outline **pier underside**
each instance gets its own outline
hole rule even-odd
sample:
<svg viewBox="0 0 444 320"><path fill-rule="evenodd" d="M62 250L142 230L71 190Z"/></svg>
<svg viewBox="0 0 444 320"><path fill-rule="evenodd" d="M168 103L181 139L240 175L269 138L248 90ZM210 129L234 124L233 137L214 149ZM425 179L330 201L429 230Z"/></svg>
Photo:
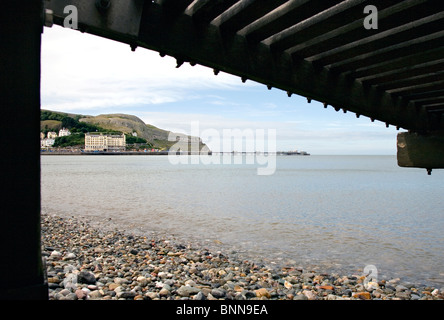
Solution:
<svg viewBox="0 0 444 320"><path fill-rule="evenodd" d="M3 115L0 119L2 131L2 181L4 185L2 215L3 220L1 278L1 298L16 298L47 299L47 293L40 251L40 157L38 135L40 128L40 50L42 26L59 25L69 27L73 19L78 19L77 30L125 43L133 50L139 47L159 52L161 56L168 55L176 58L178 68L184 63L199 64L213 69L215 74L224 72L239 76L242 81L255 81L282 91L290 97L294 94L306 97L308 102L317 100L338 111L351 112L409 132L398 135L398 165L405 167L419 167L429 170L443 168L444 130L444 2L440 0L350 0L346 1L318 0L98 0L16 0L7 2L2 11L1 39L2 43L1 83L0 96ZM14 140L7 138L12 130L20 136ZM20 279L9 277L11 270L21 275ZM74 6L75 12L67 6Z"/></svg>
<svg viewBox="0 0 444 320"><path fill-rule="evenodd" d="M249 80L262 83L268 87L283 90L289 97L294 94L305 96L308 102L316 100L339 111L355 113L357 117L364 116L376 121L425 136L441 136L444 128L444 2L437 0L372 0L325 1L305 0L271 0L267 1L247 0L163 0L147 1L103 0L99 1L77 0L47 0L44 5L52 11L52 22L63 26L70 12L64 8L73 4L78 10L78 30L129 44L133 51L138 47L158 51L161 56L168 55L176 58L178 68L184 63L199 64L212 68L217 75L220 71L239 76L244 82ZM425 163L430 168L434 163ZM405 162L399 161L401 167Z"/></svg>

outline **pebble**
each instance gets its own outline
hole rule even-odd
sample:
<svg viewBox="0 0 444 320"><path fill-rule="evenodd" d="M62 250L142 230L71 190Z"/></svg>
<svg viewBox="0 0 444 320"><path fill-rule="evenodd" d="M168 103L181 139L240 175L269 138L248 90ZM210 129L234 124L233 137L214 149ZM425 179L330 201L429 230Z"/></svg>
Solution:
<svg viewBox="0 0 444 320"><path fill-rule="evenodd" d="M80 283L90 284L94 284L96 283L96 279L94 275L91 272L85 271L82 270L78 275L77 277L77 281Z"/></svg>
<svg viewBox="0 0 444 320"><path fill-rule="evenodd" d="M305 290L301 293L306 296L308 300L317 300L317 295L316 297L315 293L310 290Z"/></svg>
<svg viewBox="0 0 444 320"><path fill-rule="evenodd" d="M267 289L265 288L261 288L256 290L255 289L256 296L260 298L262 297L271 298L271 296Z"/></svg>
<svg viewBox="0 0 444 320"><path fill-rule="evenodd" d="M368 292L357 292L352 294L352 297L365 300L370 300L371 298L371 294Z"/></svg>
<svg viewBox="0 0 444 320"><path fill-rule="evenodd" d="M42 254L45 258L48 278L49 300L174 300L178 299L207 300L256 300L260 299L289 300L444 300L444 288L420 287L404 284L398 278L366 283L363 275L346 275L328 274L294 266L272 269L244 259L236 253L232 256L219 251L212 252L206 248L161 237L132 235L120 230L103 230L91 227L90 223L83 218L63 217L42 214Z"/></svg>

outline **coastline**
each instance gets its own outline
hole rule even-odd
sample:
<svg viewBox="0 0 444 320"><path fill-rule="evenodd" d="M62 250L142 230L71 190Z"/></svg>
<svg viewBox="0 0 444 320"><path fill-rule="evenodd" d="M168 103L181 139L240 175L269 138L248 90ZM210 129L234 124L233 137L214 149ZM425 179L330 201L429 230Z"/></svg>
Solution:
<svg viewBox="0 0 444 320"><path fill-rule="evenodd" d="M211 251L204 247L195 247L195 244L160 237L135 235L118 229L108 230L92 227L90 222L83 218L65 218L47 214L42 216L42 253L46 261L49 300L232 300L236 301L249 300L444 300L444 288L426 287L416 287L400 283L399 279L381 280L369 283L364 275L348 275L330 274L294 267L271 270L262 265L219 251Z"/></svg>

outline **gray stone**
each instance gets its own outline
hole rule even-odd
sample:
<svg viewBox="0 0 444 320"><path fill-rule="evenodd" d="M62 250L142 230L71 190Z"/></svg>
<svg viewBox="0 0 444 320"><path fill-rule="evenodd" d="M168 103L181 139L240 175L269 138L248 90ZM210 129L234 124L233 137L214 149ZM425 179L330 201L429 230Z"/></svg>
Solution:
<svg viewBox="0 0 444 320"><path fill-rule="evenodd" d="M83 270L78 274L77 280L79 283L90 284L94 284L96 283L96 279L93 273Z"/></svg>
<svg viewBox="0 0 444 320"><path fill-rule="evenodd" d="M221 289L216 288L211 291L212 296L216 298L221 298L225 297L226 293L225 291Z"/></svg>
<svg viewBox="0 0 444 320"><path fill-rule="evenodd" d="M62 255L62 253L58 251L55 250L51 252L50 257L53 258L60 258Z"/></svg>
<svg viewBox="0 0 444 320"><path fill-rule="evenodd" d="M242 292L244 296L248 299L249 298L254 298L256 297L256 293L252 291L245 291L243 292Z"/></svg>
<svg viewBox="0 0 444 320"><path fill-rule="evenodd" d="M130 282L126 279L125 278L117 277L118 278L114 278L114 283L119 284L117 285L127 284Z"/></svg>
<svg viewBox="0 0 444 320"><path fill-rule="evenodd" d="M100 299L102 296L101 292L98 290L93 290L95 291L91 291L89 294L89 297L92 299Z"/></svg>
<svg viewBox="0 0 444 320"><path fill-rule="evenodd" d="M163 288L159 291L159 295L162 296L166 296L170 295L170 291L165 288Z"/></svg>
<svg viewBox="0 0 444 320"><path fill-rule="evenodd" d="M68 253L68 255L67 253L63 259L66 260L71 260L76 258L76 255L73 253Z"/></svg>
<svg viewBox="0 0 444 320"><path fill-rule="evenodd" d="M198 292L193 298L195 300L204 300L206 299L203 293L202 292Z"/></svg>
<svg viewBox="0 0 444 320"><path fill-rule="evenodd" d="M49 289L53 289L53 290L61 287L60 286L58 283L48 283L48 287Z"/></svg>
<svg viewBox="0 0 444 320"><path fill-rule="evenodd" d="M177 291L178 294L183 297L188 297L191 295L197 294L200 290L200 289L194 287L188 286L181 286Z"/></svg>
<svg viewBox="0 0 444 320"><path fill-rule="evenodd" d="M62 289L59 293L60 295L65 296L73 292L68 289Z"/></svg>
<svg viewBox="0 0 444 320"><path fill-rule="evenodd" d="M166 291L171 291L172 290L171 286L165 283L164 284L162 288L163 289L168 290Z"/></svg>
<svg viewBox="0 0 444 320"><path fill-rule="evenodd" d="M403 299L410 299L410 295L406 292L397 292L396 295L396 297Z"/></svg>
<svg viewBox="0 0 444 320"><path fill-rule="evenodd" d="M401 285L397 285L395 289L396 289L397 292L404 291L408 290L409 289L405 286Z"/></svg>
<svg viewBox="0 0 444 320"><path fill-rule="evenodd" d="M64 300L76 300L78 299L76 294L75 293L71 293L67 295L64 297Z"/></svg>
<svg viewBox="0 0 444 320"><path fill-rule="evenodd" d="M133 299L136 295L136 293L132 291L126 291L124 292L119 292L117 295L118 298L129 299Z"/></svg>
<svg viewBox="0 0 444 320"><path fill-rule="evenodd" d="M292 299L295 300L308 300L308 297L303 294L299 295L297 295Z"/></svg>
<svg viewBox="0 0 444 320"><path fill-rule="evenodd" d="M175 280L169 279L165 281L164 284L171 286L173 286L175 282Z"/></svg>
<svg viewBox="0 0 444 320"><path fill-rule="evenodd" d="M147 297L151 299L152 300L159 298L159 294L155 292L148 292L144 295Z"/></svg>

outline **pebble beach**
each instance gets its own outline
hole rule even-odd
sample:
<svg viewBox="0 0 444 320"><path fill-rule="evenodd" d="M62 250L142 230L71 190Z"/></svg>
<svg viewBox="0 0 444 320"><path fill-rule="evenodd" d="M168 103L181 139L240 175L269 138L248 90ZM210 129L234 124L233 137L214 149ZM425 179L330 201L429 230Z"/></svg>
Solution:
<svg viewBox="0 0 444 320"><path fill-rule="evenodd" d="M401 283L399 278L368 281L363 273L347 275L333 273L329 274L293 266L279 267L272 269L250 260L244 260L241 256L208 249L192 243L161 237L134 235L118 229L111 230L95 227L86 219L78 217L62 217L46 214L41 216L42 230L42 255L44 256L50 300L444 300L444 288L420 287Z"/></svg>

